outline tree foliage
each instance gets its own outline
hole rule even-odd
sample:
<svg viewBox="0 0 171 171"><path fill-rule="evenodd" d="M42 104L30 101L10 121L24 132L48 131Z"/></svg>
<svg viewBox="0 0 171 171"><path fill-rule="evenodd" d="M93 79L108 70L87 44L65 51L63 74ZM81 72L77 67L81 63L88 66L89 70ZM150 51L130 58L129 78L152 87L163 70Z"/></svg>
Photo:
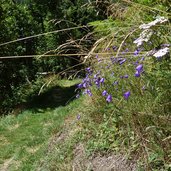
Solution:
<svg viewBox="0 0 171 171"><path fill-rule="evenodd" d="M75 0L71 1L67 0L60 0L58 1L52 0L1 0L0 9L0 44L8 42L22 38L56 30L60 30L62 29L85 25L89 22L99 19L103 19L106 17L103 13L99 14L97 9L93 2L92 4L87 0ZM15 90L24 84L29 84L36 79L36 72L52 72L56 73L69 67L79 63L79 55L75 61L71 58L58 57L38 58L40 59L34 58L0 59L0 102L1 108L8 108L13 105L20 102L19 97L13 97L16 96ZM43 54L49 52L48 54L53 54L57 51L61 51L63 53L70 53L87 52L93 42L93 38L88 36L89 42L82 38L91 30L88 27L87 28L61 32L57 34L51 34L44 36L33 38L31 38L0 46L0 56L13 56L30 55ZM62 46L60 49L57 47L68 42L68 46ZM82 42L78 40L82 39Z"/></svg>

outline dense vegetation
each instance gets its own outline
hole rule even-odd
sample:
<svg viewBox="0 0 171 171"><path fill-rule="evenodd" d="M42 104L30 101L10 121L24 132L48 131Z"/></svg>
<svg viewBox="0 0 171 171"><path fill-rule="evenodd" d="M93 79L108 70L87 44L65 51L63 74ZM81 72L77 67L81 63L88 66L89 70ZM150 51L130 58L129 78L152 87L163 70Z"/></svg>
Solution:
<svg viewBox="0 0 171 171"><path fill-rule="evenodd" d="M2 165L5 159L12 159L14 163L9 168L15 170L72 170L75 152L80 143L84 148L86 160L99 155L104 156L112 154L126 156L126 159L136 163L136 170L170 171L171 167L171 88L171 60L170 56L171 38L171 4L169 0L135 0L131 1L125 0L85 1L81 0L69 1L49 1L30 0L26 1L3 1L1 6L5 22L0 23L10 33L6 34L1 30L3 36L2 43L23 37L50 31L81 26L80 28L61 32L52 35L48 35L0 46L2 55L52 54L61 53L70 54L87 53L86 57L77 55L77 61L67 58L43 58L15 59L1 60L1 87L2 109L8 109L10 104L16 104L33 98L35 94L43 92L44 87L52 82L49 78L54 80L58 77L44 78L35 76L41 72L52 72L56 74L70 67L74 75L82 71L84 77L77 86L77 99L65 107L55 109L37 109L38 116L36 116L29 110L15 118L11 116L3 117L0 123L0 127L3 150L0 155ZM10 128L14 128L13 133L18 137L12 144ZM19 10L23 12L22 15L29 20L17 20ZM14 20L21 24L18 28L9 24ZM86 170L91 168L81 163L79 169ZM28 30L24 36L20 34L22 26ZM30 136L31 140L24 136L24 143L22 143L22 133ZM27 157L29 153L35 153L36 161L31 160L32 154ZM30 130L31 134L27 132L21 132L24 126ZM59 122L64 121L64 116L68 115L63 127ZM10 11L17 13L11 17L6 13ZM17 143L22 144L23 150L18 150ZM31 123L34 119L35 124L32 129ZM14 167L18 160L22 163ZM41 125L37 122L36 118L41 121ZM5 144L10 141L11 147ZM33 34L29 32L33 26ZM57 85L55 80L51 86ZM51 122L56 118L58 122ZM52 112L51 117L46 115ZM53 136L51 141L46 140ZM27 52L27 47L32 49ZM33 2L30 10L30 2ZM48 85L45 92L49 90ZM58 85L61 82L56 80ZM46 125L44 122L51 123Z"/></svg>
<svg viewBox="0 0 171 171"><path fill-rule="evenodd" d="M90 65L86 70L86 76L78 86L81 89L83 89L83 93L91 97L93 105L97 110L93 111L89 116L92 120L93 124L97 126L92 127L92 123L87 122L88 132L91 140L87 144L92 153L99 151L119 151L125 152L134 159L139 160L139 168L147 170L169 170L171 159L170 133L171 135L170 122L171 107L170 88L171 83L170 48L171 39L170 34L170 4L160 4L155 1L151 1L152 7L145 5L151 5L144 1L141 1L144 5L137 3L115 3L111 8L117 8L116 13L107 20L90 23L94 26L99 40L94 44L93 52L97 53L96 58L89 56Z"/></svg>
<svg viewBox="0 0 171 171"><path fill-rule="evenodd" d="M92 36L91 38L87 35L90 29L87 25L88 22L98 19L104 19L106 16L102 14L98 14L98 10L95 6L88 3L88 1L79 1L81 0L71 1L67 0L63 1L49 1L30 0L24 1L1 0L0 9L0 28L1 26L0 35L1 35L0 42L0 55L1 57L5 56L6 58L0 60L0 90L1 98L0 96L1 113L7 111L16 105L24 101L27 101L25 94L29 91L28 89L38 77L41 73L58 74L59 72L77 64L81 63L81 56L59 56L53 56L53 55L62 53L63 54L68 54L87 53L94 41ZM54 32L54 34L47 34L39 37L40 34L65 29L69 29L59 32ZM27 87L27 91L22 91L18 92L18 90L24 86ZM49 56L45 58L39 56L35 57L32 55L39 55L43 56L44 53ZM41 87L43 83L39 83L37 89ZM16 56L9 59L6 56ZM17 56L23 56L26 58L17 58ZM80 67L75 67L74 70L80 69ZM34 91L30 89L30 93Z"/></svg>

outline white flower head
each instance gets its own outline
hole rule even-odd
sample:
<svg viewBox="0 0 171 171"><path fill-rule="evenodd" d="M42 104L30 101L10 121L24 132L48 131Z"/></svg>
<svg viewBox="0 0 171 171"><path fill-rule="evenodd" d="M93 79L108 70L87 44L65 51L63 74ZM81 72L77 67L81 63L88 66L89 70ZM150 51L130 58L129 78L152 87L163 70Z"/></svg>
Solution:
<svg viewBox="0 0 171 171"><path fill-rule="evenodd" d="M164 17L158 17L157 19L147 24L143 24L138 27L141 29L148 29L153 26L157 24L166 22L169 20Z"/></svg>
<svg viewBox="0 0 171 171"><path fill-rule="evenodd" d="M144 41L145 42L148 42L150 39L153 33L153 30L149 29L144 30L142 33L141 33L139 38L136 39L133 43L137 44L138 47L142 45Z"/></svg>
<svg viewBox="0 0 171 171"><path fill-rule="evenodd" d="M169 54L169 49L170 48L167 47L163 48L159 50L155 53L152 55L157 58L165 56L168 52Z"/></svg>

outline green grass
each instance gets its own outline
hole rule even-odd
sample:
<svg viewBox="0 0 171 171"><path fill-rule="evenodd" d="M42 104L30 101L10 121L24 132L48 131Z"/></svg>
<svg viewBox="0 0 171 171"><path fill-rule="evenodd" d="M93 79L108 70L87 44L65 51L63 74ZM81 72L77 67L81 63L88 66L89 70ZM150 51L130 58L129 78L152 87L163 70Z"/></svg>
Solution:
<svg viewBox="0 0 171 171"><path fill-rule="evenodd" d="M37 169L47 171L62 171L71 170L73 157L73 152L78 143L84 144L87 155L91 155L95 152L105 154L113 152L119 154L127 154L128 157L136 157L142 159L137 162L144 168L143 156L144 157L143 147L148 149L148 161L154 169L152 170L159 169L169 168L169 160L170 152L168 149L167 153L163 149L170 146L167 143L166 146L161 146L160 141L168 137L163 133L169 134L171 130L164 120L158 121L159 118L144 113L141 115L137 112L136 115L131 112L136 111L138 111L138 106L143 109L141 105L144 104L145 111L149 111L150 108L146 100L148 96L144 96L144 101L140 103L135 103L132 100L125 102L126 107L119 110L113 104L109 104L102 100L98 90L96 93L94 89L92 98L85 96L71 102L66 106L53 109L37 109L37 113L30 110L25 111L17 116L10 115L0 118L0 170L5 168L4 163L9 171L33 171ZM47 150L52 138L62 132L69 132L64 141L53 144L51 152L47 152ZM148 139L148 143L142 144L144 137ZM77 117L78 113L82 116L78 122ZM155 121L158 126L153 125ZM130 110L132 106L134 110ZM167 132L160 132L165 130Z"/></svg>
<svg viewBox="0 0 171 171"><path fill-rule="evenodd" d="M61 131L66 117L69 116L71 117L77 115L75 112L81 103L82 99L72 101L72 102L66 106L57 108L52 110L53 109L45 109L47 110L38 109L37 112L33 112L30 110L25 111L17 116L11 115L0 118L0 168L4 169L4 164L8 166L9 171L14 170L18 171L35 170L36 166L39 162L39 160L43 158L48 147L49 139ZM67 82L67 86L72 85Z"/></svg>

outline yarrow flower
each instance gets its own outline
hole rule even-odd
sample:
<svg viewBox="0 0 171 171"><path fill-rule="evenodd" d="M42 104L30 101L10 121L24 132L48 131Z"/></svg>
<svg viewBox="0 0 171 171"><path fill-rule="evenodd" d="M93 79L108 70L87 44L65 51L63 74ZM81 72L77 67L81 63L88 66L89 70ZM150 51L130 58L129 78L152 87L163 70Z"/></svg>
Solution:
<svg viewBox="0 0 171 171"><path fill-rule="evenodd" d="M154 57L159 58L164 56L169 52L169 48L167 47L164 48L159 50L154 54L153 55Z"/></svg>
<svg viewBox="0 0 171 171"><path fill-rule="evenodd" d="M143 24L139 26L141 27L138 27L143 30L140 35L138 39L136 39L133 43L137 44L138 47L142 45L144 41L145 42L149 42L150 39L153 34L153 29L152 31L151 27L157 25L155 24L160 24L168 21L168 19L164 17L159 16L157 19L147 24Z"/></svg>
<svg viewBox="0 0 171 171"><path fill-rule="evenodd" d="M134 41L133 43L137 44L137 47L141 46L143 43L144 42L148 42L150 39L153 33L153 30L149 29L147 29L143 31L140 35L140 37L135 40Z"/></svg>
<svg viewBox="0 0 171 171"><path fill-rule="evenodd" d="M131 91L126 91L128 92L125 92L123 96L124 96L125 100L129 100L128 99L131 93L129 92Z"/></svg>
<svg viewBox="0 0 171 171"><path fill-rule="evenodd" d="M112 102L112 95L109 94L106 99L106 100L108 103Z"/></svg>
<svg viewBox="0 0 171 171"><path fill-rule="evenodd" d="M143 29L148 29L153 26L159 23L163 23L169 20L164 17L160 17L162 16L159 17L155 20L147 24L143 24L139 26L141 27L138 28Z"/></svg>
<svg viewBox="0 0 171 171"><path fill-rule="evenodd" d="M161 44L161 47L170 47L171 44Z"/></svg>

